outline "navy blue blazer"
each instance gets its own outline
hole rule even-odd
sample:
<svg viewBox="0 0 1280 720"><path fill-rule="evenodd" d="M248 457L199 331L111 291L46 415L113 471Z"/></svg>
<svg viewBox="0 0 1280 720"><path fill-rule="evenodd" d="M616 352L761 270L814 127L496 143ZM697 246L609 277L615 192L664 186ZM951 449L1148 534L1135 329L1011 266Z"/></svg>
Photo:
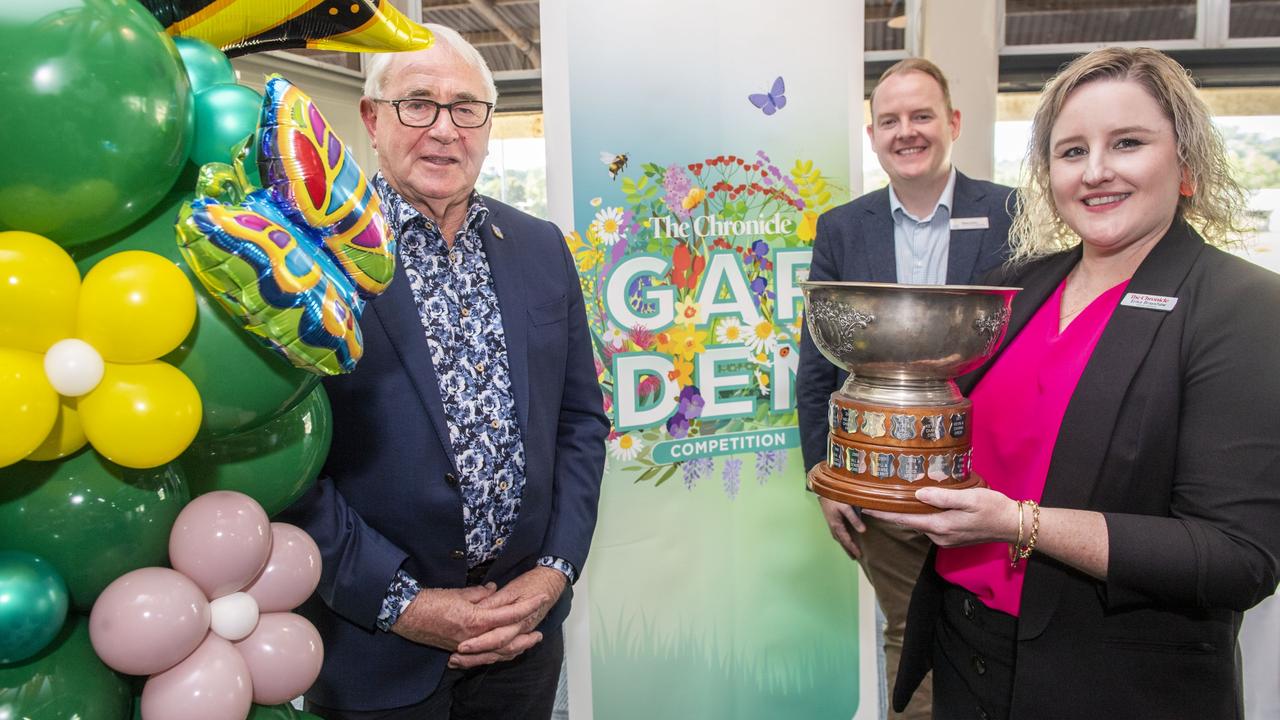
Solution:
<svg viewBox="0 0 1280 720"><path fill-rule="evenodd" d="M449 654L376 629L375 623L390 582L401 566L425 587L464 587L467 570L461 495L437 378L404 267L398 267L390 288L366 307L362 320L364 355L354 373L325 380L334 418L333 443L325 468L315 486L276 519L300 526L316 540L324 560L318 591L300 611L316 625L325 642L325 661L319 678L306 697L322 706L358 710L404 706L423 700L438 684ZM594 366L581 289L573 260L558 228L490 198L484 199L490 214L480 230L501 311L519 424L526 455L526 477L519 517L504 549L488 571L487 579L503 585L534 566L545 555L563 558L582 571L594 529L608 427ZM567 614L573 591L568 587L539 629L557 628Z"/></svg>
<svg viewBox="0 0 1280 720"><path fill-rule="evenodd" d="M897 283L894 231L888 186L824 213L819 219L814 244L809 280ZM983 276L1003 263L1008 253L1008 234L1012 219L1011 187L971 179L957 171L951 210L951 218L986 217L989 227L984 229L951 230L946 282L953 285L975 284ZM797 376L797 405L803 457L806 471L826 459L829 396L844 383L847 374L829 362L815 346L805 325L802 335Z"/></svg>

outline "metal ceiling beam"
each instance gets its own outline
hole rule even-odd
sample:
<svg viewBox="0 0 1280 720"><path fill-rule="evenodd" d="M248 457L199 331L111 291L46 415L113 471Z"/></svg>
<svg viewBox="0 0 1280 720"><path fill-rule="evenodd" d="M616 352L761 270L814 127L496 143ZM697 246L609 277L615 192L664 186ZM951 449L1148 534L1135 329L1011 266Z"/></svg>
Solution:
<svg viewBox="0 0 1280 720"><path fill-rule="evenodd" d="M517 29L498 12L493 0L470 0L470 7L486 19L504 35L527 57L534 68L541 68L540 54L538 46Z"/></svg>
<svg viewBox="0 0 1280 720"><path fill-rule="evenodd" d="M470 32L461 32L462 37L475 47L480 47L512 44L511 40L504 34L498 31L472 31ZM536 27L518 30L534 43L540 43L540 32Z"/></svg>
<svg viewBox="0 0 1280 720"><path fill-rule="evenodd" d="M473 5L468 0L423 0L422 5L423 11L437 11L466 10L473 9ZM497 6L537 5L540 0L493 0L493 4Z"/></svg>

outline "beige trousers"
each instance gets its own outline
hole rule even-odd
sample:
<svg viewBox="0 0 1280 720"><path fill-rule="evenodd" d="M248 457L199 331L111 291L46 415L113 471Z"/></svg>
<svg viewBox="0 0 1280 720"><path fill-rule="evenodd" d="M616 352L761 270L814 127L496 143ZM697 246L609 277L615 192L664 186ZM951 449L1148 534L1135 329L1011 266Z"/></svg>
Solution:
<svg viewBox="0 0 1280 720"><path fill-rule="evenodd" d="M909 600L930 546L928 538L916 532L864 515L862 519L868 529L858 537L862 551L861 565L875 591L879 605L887 620L884 636L888 698L892 698L894 682L902 650ZM897 713L890 708L888 714L889 720L930 720L932 713L932 684L930 675L924 679L905 712Z"/></svg>

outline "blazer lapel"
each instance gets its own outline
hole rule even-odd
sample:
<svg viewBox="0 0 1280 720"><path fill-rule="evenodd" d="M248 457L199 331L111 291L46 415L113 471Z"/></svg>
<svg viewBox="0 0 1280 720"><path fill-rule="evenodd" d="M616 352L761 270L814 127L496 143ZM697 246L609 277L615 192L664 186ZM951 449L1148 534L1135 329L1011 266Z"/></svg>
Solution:
<svg viewBox="0 0 1280 720"><path fill-rule="evenodd" d="M375 300L371 306L410 379L451 462L455 459L441 400L438 377L434 368L418 308L402 260L398 259L393 281L382 295Z"/></svg>
<svg viewBox="0 0 1280 720"><path fill-rule="evenodd" d="M1047 507L1087 508L1100 477L1128 388L1147 355L1157 333L1169 313L1120 305L1115 309L1082 374L1063 417L1049 468L1041 504ZM1140 265L1126 288L1126 292L1175 297L1205 244L1180 221L1176 222ZM1033 562L1029 565L1020 614L1019 637L1032 638L1043 632L1057 604L1059 585L1066 571L1055 563Z"/></svg>
<svg viewBox="0 0 1280 720"><path fill-rule="evenodd" d="M889 190L885 188L881 197L866 210L867 215L864 221L865 235L864 239L871 282L897 283L897 266L894 229L889 199Z"/></svg>
<svg viewBox="0 0 1280 720"><path fill-rule="evenodd" d="M982 230L952 230L949 234L950 241L948 250L946 280L947 284L958 285L970 284L983 241L990 228ZM957 171L950 214L951 218L983 217L987 215L987 209L979 203L986 193L979 185Z"/></svg>
<svg viewBox="0 0 1280 720"><path fill-rule="evenodd" d="M1003 339L995 355L977 369L957 379L958 387L967 395L985 375L1012 341L1020 332L1081 258L1081 247L1078 247L1046 259L1044 267L1038 269L1025 278L1016 276L1008 279L1013 283L1023 285L1011 304L1010 320Z"/></svg>
<svg viewBox="0 0 1280 720"><path fill-rule="evenodd" d="M490 269L501 313L514 399L522 438L527 435L529 396L528 371L528 320L525 278L521 261L521 248L518 238L508 229L502 229L502 218L491 203L489 217L479 230Z"/></svg>

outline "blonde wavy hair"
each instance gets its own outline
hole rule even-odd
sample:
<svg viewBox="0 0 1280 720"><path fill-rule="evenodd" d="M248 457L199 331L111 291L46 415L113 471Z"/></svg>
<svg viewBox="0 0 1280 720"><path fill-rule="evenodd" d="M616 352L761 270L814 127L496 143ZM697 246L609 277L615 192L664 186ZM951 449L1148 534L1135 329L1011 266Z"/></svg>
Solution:
<svg viewBox="0 0 1280 720"><path fill-rule="evenodd" d="M1032 134L1021 170L1017 213L1010 231L1011 262L1019 263L1079 244L1081 238L1065 224L1053 200L1049 174L1051 132L1068 97L1077 87L1097 80L1129 80L1139 83L1156 101L1173 125L1179 163L1189 174L1195 191L1190 197L1180 196L1175 214L1194 226L1207 241L1220 247L1241 243L1246 232L1242 220L1247 201L1245 192L1231 176L1224 144L1187 71L1170 57L1153 49L1112 47L1093 51L1074 60L1046 85L1033 120Z"/></svg>

